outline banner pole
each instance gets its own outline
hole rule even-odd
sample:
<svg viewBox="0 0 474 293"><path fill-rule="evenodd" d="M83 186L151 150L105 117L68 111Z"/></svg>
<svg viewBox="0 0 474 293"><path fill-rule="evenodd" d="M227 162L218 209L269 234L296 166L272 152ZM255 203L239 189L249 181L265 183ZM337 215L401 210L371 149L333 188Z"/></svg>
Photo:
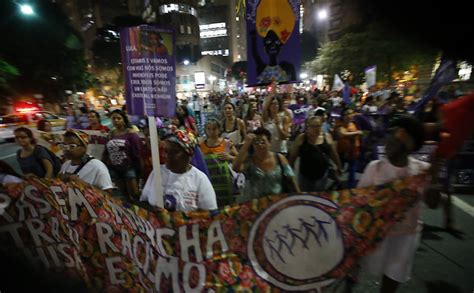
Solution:
<svg viewBox="0 0 474 293"><path fill-rule="evenodd" d="M150 137L150 143L152 154L152 161L155 186L156 194L155 193L157 206L164 209L163 198L162 181L161 177L159 151L158 134L156 124L156 120L154 116L148 116L148 121Z"/></svg>

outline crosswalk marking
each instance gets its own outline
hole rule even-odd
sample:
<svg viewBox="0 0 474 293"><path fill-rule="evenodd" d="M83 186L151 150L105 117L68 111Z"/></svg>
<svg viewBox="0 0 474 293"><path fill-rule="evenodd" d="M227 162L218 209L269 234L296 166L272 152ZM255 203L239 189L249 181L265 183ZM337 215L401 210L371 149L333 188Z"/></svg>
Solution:
<svg viewBox="0 0 474 293"><path fill-rule="evenodd" d="M452 196L452 203L463 211L465 212L472 217L474 217L474 207L471 206L456 196Z"/></svg>
<svg viewBox="0 0 474 293"><path fill-rule="evenodd" d="M6 156L0 157L0 160L2 160L16 156L16 153L12 154Z"/></svg>

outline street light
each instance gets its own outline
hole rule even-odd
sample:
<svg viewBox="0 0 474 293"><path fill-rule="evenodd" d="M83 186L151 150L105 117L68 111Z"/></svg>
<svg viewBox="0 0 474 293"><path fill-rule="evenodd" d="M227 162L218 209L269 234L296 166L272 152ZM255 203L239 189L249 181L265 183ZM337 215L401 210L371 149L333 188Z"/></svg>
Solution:
<svg viewBox="0 0 474 293"><path fill-rule="evenodd" d="M22 14L30 16L30 15L34 15L34 11L32 6L28 4L20 4L19 7Z"/></svg>
<svg viewBox="0 0 474 293"><path fill-rule="evenodd" d="M302 79L306 79L308 76L308 74L304 72L300 74L300 78Z"/></svg>
<svg viewBox="0 0 474 293"><path fill-rule="evenodd" d="M318 13L318 19L321 20L326 20L328 17L328 11L325 9L321 9Z"/></svg>
<svg viewBox="0 0 474 293"><path fill-rule="evenodd" d="M186 66L190 64L190 61L186 59L186 60L183 61L183 64Z"/></svg>

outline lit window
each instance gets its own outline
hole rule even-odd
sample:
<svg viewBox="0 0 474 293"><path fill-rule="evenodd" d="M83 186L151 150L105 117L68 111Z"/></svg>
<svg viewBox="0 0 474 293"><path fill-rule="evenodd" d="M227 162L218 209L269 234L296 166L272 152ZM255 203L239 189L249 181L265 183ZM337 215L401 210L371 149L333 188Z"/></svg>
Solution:
<svg viewBox="0 0 474 293"><path fill-rule="evenodd" d="M185 30L184 25L180 25L180 33L183 34L185 33Z"/></svg>
<svg viewBox="0 0 474 293"><path fill-rule="evenodd" d="M190 26L187 26L187 32L188 34L192 34L192 31Z"/></svg>
<svg viewBox="0 0 474 293"><path fill-rule="evenodd" d="M160 14L164 14L168 13L175 12L186 14L190 14L197 17L197 13L196 9L186 4L165 4L160 6L159 6L158 10Z"/></svg>
<svg viewBox="0 0 474 293"><path fill-rule="evenodd" d="M200 33L200 37L203 39L207 38L211 38L227 36L227 29L216 29L218 30L213 30L201 31Z"/></svg>
<svg viewBox="0 0 474 293"><path fill-rule="evenodd" d="M471 76L472 69L472 65L471 65L466 62L461 62L458 64L459 72L458 70L458 75L460 80L469 80Z"/></svg>

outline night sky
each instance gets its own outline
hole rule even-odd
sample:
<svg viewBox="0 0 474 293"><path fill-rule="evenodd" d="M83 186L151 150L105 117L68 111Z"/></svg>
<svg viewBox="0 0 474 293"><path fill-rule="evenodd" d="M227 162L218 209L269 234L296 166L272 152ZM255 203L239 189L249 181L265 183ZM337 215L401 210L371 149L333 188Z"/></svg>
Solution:
<svg viewBox="0 0 474 293"><path fill-rule="evenodd" d="M372 19L377 19L385 23L388 27L401 32L406 35L431 47L442 49L447 56L457 59L463 59L474 62L474 25L473 2L463 1L412 0L391 1L389 0L359 0L361 9L367 12L367 16Z"/></svg>

